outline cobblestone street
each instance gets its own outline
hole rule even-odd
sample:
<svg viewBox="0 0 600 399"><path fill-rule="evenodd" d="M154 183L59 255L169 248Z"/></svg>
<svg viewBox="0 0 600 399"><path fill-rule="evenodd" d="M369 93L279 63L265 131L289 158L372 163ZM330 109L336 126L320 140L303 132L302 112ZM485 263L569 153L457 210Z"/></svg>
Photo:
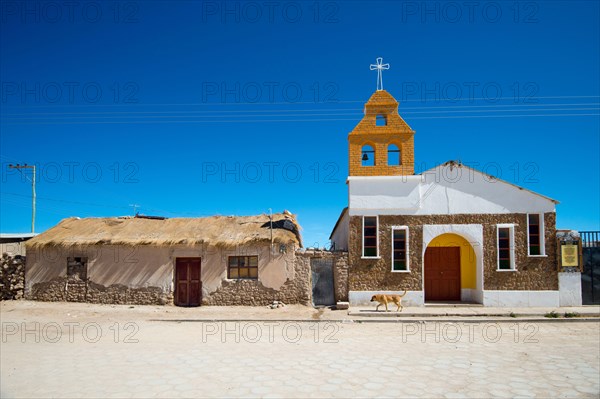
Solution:
<svg viewBox="0 0 600 399"><path fill-rule="evenodd" d="M255 321L245 322L196 320L181 321L147 317L148 313L133 313L82 314L76 311L43 316L27 310L6 311L3 307L2 320L1 383L2 397L474 397L599 397L600 325L594 322L499 322L455 323L442 321L390 323L365 323L334 321Z"/></svg>

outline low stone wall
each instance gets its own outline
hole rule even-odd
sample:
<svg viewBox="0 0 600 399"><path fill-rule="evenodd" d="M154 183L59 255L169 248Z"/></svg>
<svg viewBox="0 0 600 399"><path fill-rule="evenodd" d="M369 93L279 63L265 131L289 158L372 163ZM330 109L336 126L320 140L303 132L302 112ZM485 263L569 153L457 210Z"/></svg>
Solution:
<svg viewBox="0 0 600 399"><path fill-rule="evenodd" d="M27 296L27 299L47 301L88 302L88 303L111 304L152 305L158 305L173 304L173 299L172 293L164 291L159 287L131 288L117 284L106 287L88 280L81 280L77 278L59 277L47 282L37 283L32 286L31 291Z"/></svg>
<svg viewBox="0 0 600 399"><path fill-rule="evenodd" d="M287 304L298 304L309 305L311 300L310 277L310 263L301 257L296 256L287 266L294 268L293 278L288 278L281 288L277 290L266 287L260 282L260 275L258 280L223 280L221 287L214 292L207 295L203 294L202 305L227 305L234 306L238 305L259 306L266 306L274 301L278 301Z"/></svg>
<svg viewBox="0 0 600 399"><path fill-rule="evenodd" d="M9 300L22 299L24 295L25 265L25 258L19 255L15 256L8 255L8 253L3 253L0 264L0 300Z"/></svg>
<svg viewBox="0 0 600 399"><path fill-rule="evenodd" d="M314 258L321 258L332 259L333 261L334 289L336 302L343 301L348 301L348 252L338 251L334 252L314 250L308 250L306 251L300 251L296 253L297 258L304 262L309 271L311 271L310 260ZM312 290L312 284L310 288Z"/></svg>

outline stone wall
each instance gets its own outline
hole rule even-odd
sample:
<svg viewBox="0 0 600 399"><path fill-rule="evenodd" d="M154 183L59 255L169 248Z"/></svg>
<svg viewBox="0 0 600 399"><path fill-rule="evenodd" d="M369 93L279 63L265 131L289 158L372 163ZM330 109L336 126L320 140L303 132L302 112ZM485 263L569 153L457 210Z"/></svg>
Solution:
<svg viewBox="0 0 600 399"><path fill-rule="evenodd" d="M527 257L527 214L499 214L495 215L481 214L409 216L396 215L390 216L379 216L379 247L380 259L361 259L362 242L361 235L362 217L354 216L350 219L349 258L350 267L349 286L350 291L399 290L422 291L423 224L479 224L483 225L484 255L484 290L558 290L558 276L556 264L555 213L544 214L546 257ZM516 272L497 272L496 223L515 223L515 254ZM391 273L391 227L395 225L409 225L409 251L410 273Z"/></svg>
<svg viewBox="0 0 600 399"><path fill-rule="evenodd" d="M288 278L280 289L276 290L271 288L265 287L260 280L260 272L258 280L223 280L220 287L216 291L202 297L202 305L236 305L259 306L270 304L274 301L278 301L287 304L298 304L309 305L311 300L310 273L310 263L303 257L296 256L287 262L287 267L293 267L292 278Z"/></svg>
<svg viewBox="0 0 600 399"><path fill-rule="evenodd" d="M24 297L25 265L25 258L19 255L15 256L12 256L7 253L3 253L0 263L0 300L7 300L20 299Z"/></svg>
<svg viewBox="0 0 600 399"><path fill-rule="evenodd" d="M334 293L336 302L341 301L348 301L348 252L338 251L334 252L314 250L306 250L308 251L297 252L297 258L302 259L306 264L310 272L311 269L310 260L314 258L325 258L333 260ZM310 288L312 292L312 281L310 281Z"/></svg>
<svg viewBox="0 0 600 399"><path fill-rule="evenodd" d="M57 277L47 282L37 283L33 285L27 297L28 299L46 301L88 302L89 303L112 304L159 305L171 304L173 300L172 292L166 292L158 287L134 288L129 288L123 285L116 284L106 287L88 280L82 280L76 277Z"/></svg>

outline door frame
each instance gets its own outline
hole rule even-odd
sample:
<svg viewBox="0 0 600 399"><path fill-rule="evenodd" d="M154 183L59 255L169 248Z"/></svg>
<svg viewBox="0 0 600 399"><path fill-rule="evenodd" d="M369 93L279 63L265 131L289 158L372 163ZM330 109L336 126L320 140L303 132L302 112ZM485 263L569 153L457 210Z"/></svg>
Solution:
<svg viewBox="0 0 600 399"><path fill-rule="evenodd" d="M202 258L200 257L182 256L184 257L175 257L173 261L173 283L174 287L173 292L174 296L173 297L173 302L175 306L186 307L190 307L201 306L202 300ZM177 264L178 260L198 260L200 264L199 267L199 292L198 305L182 305L178 303L178 291L177 268Z"/></svg>
<svg viewBox="0 0 600 399"><path fill-rule="evenodd" d="M483 304L485 284L484 277L484 255L483 250L484 246L483 229L483 224L471 223L473 224L426 224L422 225L423 231L422 245L420 253L421 257L419 261L421 268L421 273L423 273L425 251L433 239L443 234L451 233L462 237L469 243L475 254L475 289L461 289L461 301ZM423 274L421 274L421 297L422 303L425 303L424 298L425 282ZM494 239L489 239L489 245L495 245Z"/></svg>
<svg viewBox="0 0 600 399"><path fill-rule="evenodd" d="M426 281L427 272L426 255L428 250L432 249L432 250L440 248L457 250L458 254L458 292L457 299L443 299L435 300L437 299L429 300L434 302L439 301L450 301L448 302L462 301L462 284L461 277L462 279L461 260L461 254L460 247L456 246L444 246L440 247L436 246L428 246L425 250L423 260L423 282L424 290L423 294L424 302L427 302L427 298Z"/></svg>

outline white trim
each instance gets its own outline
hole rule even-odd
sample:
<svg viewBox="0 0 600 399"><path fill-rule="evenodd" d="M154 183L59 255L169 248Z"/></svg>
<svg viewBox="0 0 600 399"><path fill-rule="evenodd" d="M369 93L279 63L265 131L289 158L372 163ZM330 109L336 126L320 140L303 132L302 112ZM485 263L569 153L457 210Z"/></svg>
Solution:
<svg viewBox="0 0 600 399"><path fill-rule="evenodd" d="M514 236L514 232L515 224L496 224L496 241L497 263L497 267L496 271L501 272L511 272L516 271L515 250ZM502 228L509 228L509 243L510 265L510 269L501 269L499 264L500 260L500 256L499 241L499 230Z"/></svg>
<svg viewBox="0 0 600 399"><path fill-rule="evenodd" d="M371 296L380 294L391 295L398 295L403 293L403 289L397 291L348 291L348 298L351 306L365 306L372 307L374 311L377 304L377 302L370 302ZM402 304L404 307L411 306L424 306L424 291L407 291L406 295L402 299ZM389 310L392 312L396 310L396 305L388 305ZM381 305L378 311L382 311ZM385 307L383 307L383 311L385 311Z"/></svg>
<svg viewBox="0 0 600 399"><path fill-rule="evenodd" d="M487 290L483 292L483 305L486 307L559 307L560 301L559 291L551 291L507 290Z"/></svg>
<svg viewBox="0 0 600 399"><path fill-rule="evenodd" d="M409 251L409 226L392 226L391 229L391 273L410 273L410 267L409 258L410 260ZM405 230L406 234L405 239L405 256L406 270L394 270L394 231L398 230Z"/></svg>
<svg viewBox="0 0 600 399"><path fill-rule="evenodd" d="M437 225L425 224L423 227L423 248L421 256L421 262L422 272L421 281L422 285L421 289L424 293L425 281L425 253L427 248L433 239L443 234L449 233L456 234L464 238L471 246L474 251L476 258L476 284L475 289L471 292L472 300L479 303L483 303L484 275L483 271L484 267L484 252L483 225L479 224L459 224Z"/></svg>
<svg viewBox="0 0 600 399"><path fill-rule="evenodd" d="M364 215L362 218L362 222L361 235L362 239L361 258L364 259L380 259L379 248L379 216L377 215ZM364 256L364 238L365 236L364 232L365 226L365 218L367 217L375 217L376 219L376 256Z"/></svg>
<svg viewBox="0 0 600 399"><path fill-rule="evenodd" d="M527 251L528 257L546 257L545 246L545 234L544 217L544 213L527 213L526 218L527 216L527 229L526 233L527 237ZM530 255L530 248L529 217L530 215L538 215L539 221L539 226L540 248L540 255Z"/></svg>

